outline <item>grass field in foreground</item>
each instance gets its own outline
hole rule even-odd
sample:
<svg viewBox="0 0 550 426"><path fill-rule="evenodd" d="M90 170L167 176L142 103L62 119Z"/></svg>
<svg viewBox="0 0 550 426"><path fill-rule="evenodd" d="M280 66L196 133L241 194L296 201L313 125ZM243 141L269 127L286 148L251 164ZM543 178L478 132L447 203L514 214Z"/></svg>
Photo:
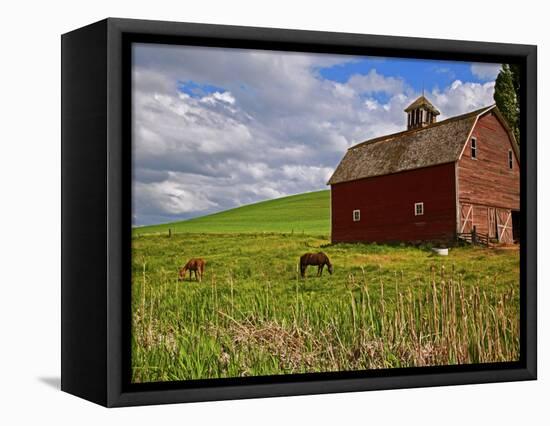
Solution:
<svg viewBox="0 0 550 426"><path fill-rule="evenodd" d="M164 234L139 236L133 239L132 289L132 379L136 382L162 381L415 366L488 362L516 360L519 355L519 253L513 249L504 251L474 247L453 247L448 257L434 256L429 250L408 246L390 246L370 244L329 244L327 238L296 234L206 234L188 233L169 237ZM312 267L304 281L297 276L297 261L302 252L320 250L326 251L334 265L334 274L316 278ZM191 257L203 257L207 262L204 282L177 281L178 267Z"/></svg>
<svg viewBox="0 0 550 426"><path fill-rule="evenodd" d="M134 228L134 235L153 233L167 233L169 228L176 232L221 233L237 233L260 232L302 233L318 235L328 235L330 231L330 190L316 191L252 204L197 218L178 222Z"/></svg>

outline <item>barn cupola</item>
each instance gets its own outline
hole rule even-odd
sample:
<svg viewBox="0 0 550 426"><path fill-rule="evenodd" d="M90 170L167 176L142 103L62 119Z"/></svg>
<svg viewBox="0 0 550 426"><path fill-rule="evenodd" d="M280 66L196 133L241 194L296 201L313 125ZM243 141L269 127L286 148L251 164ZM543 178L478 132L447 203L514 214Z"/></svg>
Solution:
<svg viewBox="0 0 550 426"><path fill-rule="evenodd" d="M440 113L428 99L423 95L418 98L404 110L407 114L407 128L408 130L427 126L437 121L437 117Z"/></svg>

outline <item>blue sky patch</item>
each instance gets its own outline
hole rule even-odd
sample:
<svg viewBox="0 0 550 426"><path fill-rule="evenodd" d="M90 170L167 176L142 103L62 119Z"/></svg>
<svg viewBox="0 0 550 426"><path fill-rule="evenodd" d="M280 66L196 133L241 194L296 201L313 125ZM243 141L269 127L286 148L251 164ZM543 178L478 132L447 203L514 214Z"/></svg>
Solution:
<svg viewBox="0 0 550 426"><path fill-rule="evenodd" d="M351 76L356 74L365 75L374 69L377 73L386 77L390 76L400 78L417 92L424 90L428 92L434 89L442 90L456 80L484 83L489 79L481 79L471 72L471 63L451 61L439 61L391 58L382 58L370 57L368 58L361 58L355 61L318 69L319 76L325 79L342 83L347 82Z"/></svg>
<svg viewBox="0 0 550 426"><path fill-rule="evenodd" d="M384 92L373 92L375 93L367 94L362 94L358 96L364 101L369 100L367 99L372 99L376 100L379 104L384 104L388 103L391 98L391 94Z"/></svg>
<svg viewBox="0 0 550 426"><path fill-rule="evenodd" d="M227 90L220 87L208 84L204 84L198 83L190 80L185 82L179 81L177 83L177 88L179 92L184 93L194 98L200 98L216 92L223 93Z"/></svg>

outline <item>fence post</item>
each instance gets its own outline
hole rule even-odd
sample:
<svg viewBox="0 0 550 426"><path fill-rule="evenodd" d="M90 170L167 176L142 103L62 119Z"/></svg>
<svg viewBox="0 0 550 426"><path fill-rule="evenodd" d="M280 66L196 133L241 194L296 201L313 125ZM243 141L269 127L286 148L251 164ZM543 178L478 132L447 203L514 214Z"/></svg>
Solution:
<svg viewBox="0 0 550 426"><path fill-rule="evenodd" d="M473 226L473 228L471 232L471 236L472 242L473 245L477 244L477 235L476 226Z"/></svg>

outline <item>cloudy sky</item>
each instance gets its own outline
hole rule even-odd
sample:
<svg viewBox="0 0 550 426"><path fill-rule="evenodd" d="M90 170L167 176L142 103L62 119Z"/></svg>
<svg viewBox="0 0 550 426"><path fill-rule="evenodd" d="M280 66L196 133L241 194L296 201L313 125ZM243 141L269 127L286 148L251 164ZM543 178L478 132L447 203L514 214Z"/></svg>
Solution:
<svg viewBox="0 0 550 426"><path fill-rule="evenodd" d="M267 199L328 188L326 183L347 148L363 140L406 129L406 118L403 109L424 91L426 95L442 113L440 119L463 113L493 103L494 82L499 69L499 65L301 53L143 44L135 44L133 48L133 223L137 226L190 218Z"/></svg>

